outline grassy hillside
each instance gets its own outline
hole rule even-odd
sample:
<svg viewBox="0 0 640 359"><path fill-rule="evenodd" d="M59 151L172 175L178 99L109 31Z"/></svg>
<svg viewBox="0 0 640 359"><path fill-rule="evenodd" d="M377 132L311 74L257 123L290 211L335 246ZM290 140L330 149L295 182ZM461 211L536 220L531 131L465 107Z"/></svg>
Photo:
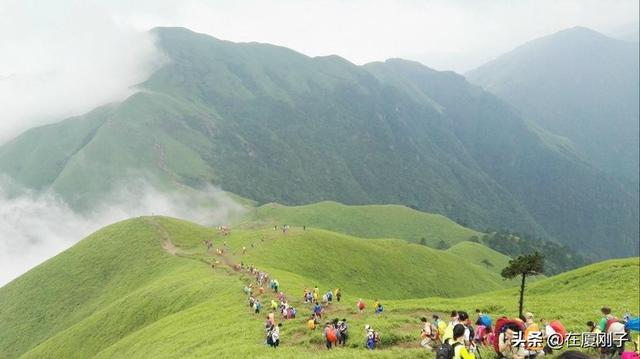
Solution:
<svg viewBox="0 0 640 359"><path fill-rule="evenodd" d="M322 230L293 230L286 234L269 230L242 230L225 237L214 230L171 218L150 217L127 220L105 228L0 289L0 358L118 357L141 358L269 357L290 358L321 355L328 358L359 357L427 357L417 346L420 315L457 309L486 308L492 315L513 314L516 305L514 288L458 299L405 299L417 294L468 295L483 289L495 288L491 274L484 273L480 267L469 268L448 253L396 240L363 240ZM638 258L601 263L530 284L526 307L540 316L561 319L572 328L580 329L583 322L596 316L597 308L605 304L613 307L616 312L638 312ZM251 279L246 274L232 270L230 265L239 261L258 265L280 281L281 288L300 312L299 319L284 322L281 348L274 351L263 345L263 315L251 314L240 288ZM344 289L343 301L329 306L328 317L347 317L351 324L352 342L349 347L328 353L322 349L320 332L308 333L304 325L304 316L309 310L300 301L301 289L318 284L322 291L338 286ZM383 336L381 351L368 354L362 347L362 328L366 322L379 329ZM370 304L376 296L382 298L387 310L381 315L355 313L355 302L360 296ZM225 240L231 248L223 258L207 254L202 239L213 239L218 248ZM469 269L476 269L474 280L484 283L481 289L458 275L468 277ZM461 244L449 250L461 255L474 245ZM240 247L248 244L248 254L242 255ZM213 270L208 264L217 260L217 267ZM267 291L262 301L272 297ZM402 272L405 278L393 277ZM405 282L415 288L412 293Z"/></svg>
<svg viewBox="0 0 640 359"><path fill-rule="evenodd" d="M640 311L640 257L604 261L551 277L535 281L526 287L525 310L535 313L538 318L559 319L571 330L582 332L585 328L584 323L589 320L597 320L601 315L599 309L604 306L610 306L618 317L625 313L637 315ZM435 311L445 311L449 308L480 308L499 315L517 313L517 287L505 290L475 295L466 298L410 300L394 302L401 313L426 309Z"/></svg>
<svg viewBox="0 0 640 359"><path fill-rule="evenodd" d="M463 258L467 261L485 268L498 274L508 263L511 258L484 245L474 242L464 241L466 242L461 242L448 249L447 252L455 255L460 258Z"/></svg>
<svg viewBox="0 0 640 359"><path fill-rule="evenodd" d="M396 205L381 205L349 206L334 202L322 202L303 206L288 206L272 203L261 206L248 214L248 222L269 225L280 225L287 224L299 227L305 226L325 229L350 235L368 238L396 238L418 243L424 238L427 245L435 247L441 240L451 245L467 240L471 237L482 235L478 232L464 227L441 215L427 213L414 210L407 207Z"/></svg>

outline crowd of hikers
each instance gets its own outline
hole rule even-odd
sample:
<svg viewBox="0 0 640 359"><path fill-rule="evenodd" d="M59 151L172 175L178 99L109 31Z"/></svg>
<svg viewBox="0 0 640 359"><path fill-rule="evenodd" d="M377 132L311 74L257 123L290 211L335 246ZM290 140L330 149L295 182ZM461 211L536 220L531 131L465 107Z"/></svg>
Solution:
<svg viewBox="0 0 640 359"><path fill-rule="evenodd" d="M500 317L494 322L489 314L476 308L474 322L466 311L451 311L448 322L435 313L431 318L421 317L420 346L426 350L435 353L436 359L482 359L482 349L494 351L497 358L512 359L532 359L550 354L564 344L571 343L573 333L568 332L559 320L536 319L533 313L528 312L519 318ZM247 298L251 311L257 315L262 314L264 301L268 312L265 323L265 344L276 349L280 344L280 329L284 321L296 319L297 311L289 302L280 287L279 281L253 265L245 266L242 262L233 269L246 273L250 279L242 289ZM586 322L581 340L586 340L588 334L597 339L602 333L610 336L608 341L595 343L588 352L568 350L563 351L560 357L564 359L585 359L597 356L601 359L640 359L638 343L634 342L636 351L625 351L625 341L631 341L630 331L640 331L640 318L626 314L620 319L614 316L610 308L603 306L599 320ZM346 318L326 320L327 310L334 301L341 302L342 290L338 288L321 292L317 285L313 289L304 288L301 300L308 308L309 314L303 318L310 333L322 327L322 337L327 350L346 346L349 338L349 326ZM381 343L380 333L367 324L361 342L366 349L375 350ZM376 298L372 306L374 314L379 315L385 311L382 303ZM366 308L366 302L361 298L356 303L356 313L363 314ZM216 254L222 257L229 248L225 241L222 248L216 248ZM209 252L213 247L213 241L202 241ZM283 225L283 234L289 230L289 225ZM230 231L224 226L223 235L229 235ZM246 247L242 247L242 253L246 254ZM264 289L268 285L269 293Z"/></svg>
<svg viewBox="0 0 640 359"><path fill-rule="evenodd" d="M636 343L635 351L625 351L625 342L630 340L632 330L640 331L639 318L631 318L628 313L621 319L615 318L608 307L601 308L602 316L597 324L592 321L586 322L586 331L582 333L570 333L559 320L548 321L544 319L536 320L534 314L529 312L518 318L512 319L505 317L497 318L495 325L489 315L476 309L475 329L466 311L452 311L448 324L437 315L432 316L431 321L425 317L421 318L421 346L429 351L434 351L437 359L473 359L481 356L481 347L492 347L498 358L515 359L533 359L537 357L552 354L553 350L564 346L580 346L584 348L592 348L592 353L602 359L620 358L625 359L638 358L638 344ZM608 338L599 344L596 333L608 334ZM588 336L594 341L588 345L585 341ZM574 353L565 355L579 355Z"/></svg>

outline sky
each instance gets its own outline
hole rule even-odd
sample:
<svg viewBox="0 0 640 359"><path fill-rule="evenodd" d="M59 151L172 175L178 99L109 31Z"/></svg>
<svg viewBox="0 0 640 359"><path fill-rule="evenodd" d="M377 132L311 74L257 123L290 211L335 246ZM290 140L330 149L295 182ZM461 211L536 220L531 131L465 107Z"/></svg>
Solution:
<svg viewBox="0 0 640 359"><path fill-rule="evenodd" d="M102 0L62 0L52 1L18 0L0 0L0 145L28 128L84 113L103 104L124 99L134 91L132 86L143 81L163 63L163 57L154 46L153 39L144 32L156 26L182 26L223 39L242 42L253 41L282 45L311 56L336 54L358 64L398 57L419 61L435 69L465 72L531 39L574 26L586 26L605 33L620 32L638 28L638 0L505 0L483 1L402 0L394 1L337 0L225 1L190 0L177 1L157 0Z"/></svg>

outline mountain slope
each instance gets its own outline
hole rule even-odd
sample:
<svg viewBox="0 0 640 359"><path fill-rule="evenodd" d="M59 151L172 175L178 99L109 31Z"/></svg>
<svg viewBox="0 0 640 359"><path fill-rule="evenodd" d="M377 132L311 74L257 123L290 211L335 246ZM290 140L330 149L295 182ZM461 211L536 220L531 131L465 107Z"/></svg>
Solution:
<svg viewBox="0 0 640 359"><path fill-rule="evenodd" d="M212 184L260 203L302 204L332 199L346 204L395 203L443 215L477 229L504 228L554 239L597 257L624 256L637 252L638 228L638 204L617 182L598 174L555 140L548 140L495 97L470 84L455 74L437 72L411 62L395 60L359 67L335 56L311 58L281 47L252 43L236 44L177 28L154 29L160 45L171 61L141 86L141 91L119 104L50 126L34 129L0 147L0 171L28 187L55 190L77 208L88 209L113 187L131 177L142 177L159 188L186 186L197 188ZM46 162L47 176L39 176L38 161ZM611 237L617 246L608 246L600 238Z"/></svg>
<svg viewBox="0 0 640 359"><path fill-rule="evenodd" d="M319 285L323 288L342 287L348 301L358 295L385 298L404 298L430 295L453 296L467 293L500 288L505 285L497 275L474 265L458 264L455 255L395 240L364 240L321 230L293 230L286 235L272 230L234 231L230 237L224 237L213 229L170 218L153 217L133 219L108 226L0 289L0 353L11 359L29 351L25 357L58 357L102 355L102 351L133 334L171 323L174 316L190 316L194 313L206 313L188 325L201 326L220 333L221 337L204 346L224 346L220 325L231 332L237 340L260 337L260 325L251 326L241 320L231 328L219 321L246 317L243 305L235 305L242 297L240 277L229 276L225 267L212 272L207 264L217 258L203 251L202 240L211 237L219 246L224 238L237 253L242 246L256 245L247 255L237 258L266 269L280 279L282 290L295 295L305 287ZM252 339L245 350L250 351L260 347L260 342ZM464 271L447 273L441 269L456 265ZM181 352L177 346L164 356L178 356ZM403 281L404 276L420 277L422 281ZM213 314L223 307L226 316L221 318ZM465 279L470 271L476 274L473 281Z"/></svg>
<svg viewBox="0 0 640 359"><path fill-rule="evenodd" d="M450 245L468 240L473 236L480 236L480 233L457 224L444 216L420 212L403 206L387 205L348 206L334 202L322 202L303 206L284 206L273 203L263 205L248 214L246 220L253 225L257 222L263 225L281 225L286 224L299 227L303 226L320 228L364 238L396 238L418 243L424 238L426 244L435 248L441 240Z"/></svg>
<svg viewBox="0 0 640 359"><path fill-rule="evenodd" d="M516 313L516 288L469 296L478 290L494 288L492 274L445 251L428 250L423 246L386 240L365 240L320 230L303 231L295 228L286 234L269 229L234 231L227 237L212 229L166 217L146 217L132 219L108 226L0 289L0 352L5 358L116 357L200 358L207 357L269 357L290 358L321 355L332 358L369 356L361 346L359 328L370 323L383 334L382 348L375 357L424 357L424 351L418 347L417 333L420 316L457 309L484 308L494 317ZM526 308L541 316L561 319L570 330L578 331L602 305L612 306L616 313L638 312L638 258L603 262L550 278L538 280L527 286ZM264 314L255 315L250 312L241 289L252 277L245 272L235 272L229 265L240 262L255 263L279 280L281 289L299 310L299 319L284 322L281 347L276 354L262 343ZM349 318L353 343L347 348L328 352L323 347L320 331L310 333L305 326L306 315L311 309L300 301L301 289L316 285L323 291L338 286L345 290L342 302L332 304L327 310L328 317ZM383 315L356 314L354 303L362 296L369 304L377 296L387 307ZM209 238L219 247L225 240L230 248L223 258L206 252L201 240ZM423 295L457 293L455 298L406 299L421 291ZM399 273L422 280L391 280ZM256 244L244 256L239 248L252 242ZM351 255L344 267L338 260L344 255ZM267 303L274 295L268 291L262 298ZM208 265L215 260L221 261L214 270ZM414 286L415 293L406 293L407 285ZM611 277L620 279L631 285L621 285ZM373 265L362 259L375 257Z"/></svg>
<svg viewBox="0 0 640 359"><path fill-rule="evenodd" d="M502 56L466 74L468 79L504 99L522 112L525 118L552 132L569 138L579 152L599 167L636 183L636 192L638 179L639 125L639 52L638 43L617 40L588 29L579 27L569 29L529 42Z"/></svg>

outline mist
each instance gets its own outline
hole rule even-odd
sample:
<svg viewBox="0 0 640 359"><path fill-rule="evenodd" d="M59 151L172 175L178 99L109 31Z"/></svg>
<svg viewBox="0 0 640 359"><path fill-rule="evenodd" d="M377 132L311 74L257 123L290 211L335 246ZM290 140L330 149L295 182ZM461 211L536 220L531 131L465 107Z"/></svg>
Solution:
<svg viewBox="0 0 640 359"><path fill-rule="evenodd" d="M105 103L121 101L136 91L135 85L147 79L164 61L163 55L157 50L152 36L117 20L111 13L95 3L89 2L69 2L41 9L43 3L29 0L3 2L0 7L0 87L2 114L0 118L0 145L32 127L58 121L70 116L79 115Z"/></svg>
<svg viewBox="0 0 640 359"><path fill-rule="evenodd" d="M226 225L231 218L242 214L244 208L221 190L212 187L195 193L182 192L161 192L144 181L133 181L121 186L105 196L108 200L95 208L87 215L78 214L54 193L37 193L23 189L16 195L14 186L5 179L0 182L0 287L49 258L54 256L100 228L112 223L136 216L163 215L181 218L205 225Z"/></svg>

